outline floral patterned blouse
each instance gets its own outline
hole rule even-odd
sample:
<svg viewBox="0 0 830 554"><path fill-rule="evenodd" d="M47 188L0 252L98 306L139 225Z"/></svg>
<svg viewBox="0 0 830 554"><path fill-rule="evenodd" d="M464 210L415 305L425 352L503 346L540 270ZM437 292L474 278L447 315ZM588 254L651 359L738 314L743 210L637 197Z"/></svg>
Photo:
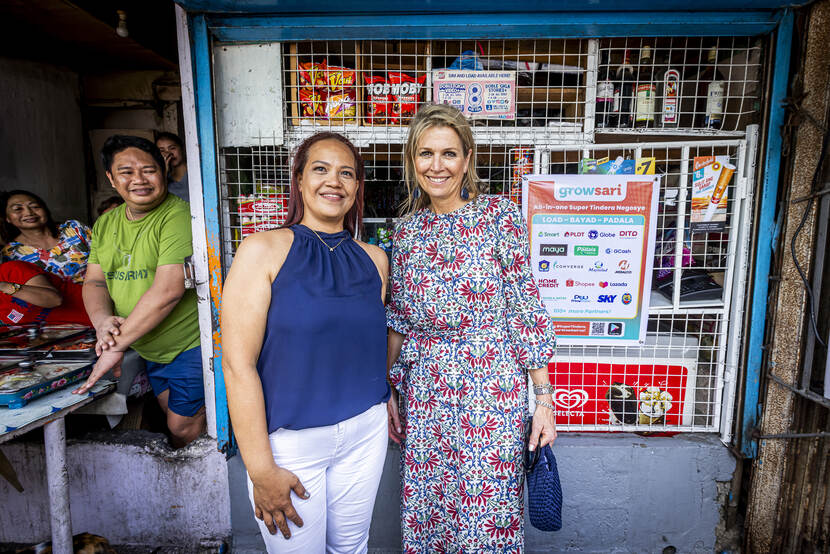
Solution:
<svg viewBox="0 0 830 554"><path fill-rule="evenodd" d="M58 244L50 250L45 250L32 247L13 240L2 249L2 261L18 260L34 264L46 271L70 280L75 283L79 284L83 283L91 244L91 232L88 227L76 220L67 220L58 229Z"/></svg>
<svg viewBox="0 0 830 554"><path fill-rule="evenodd" d="M424 208L401 222L395 232L391 282L392 298L387 311L387 326L406 336L399 359L390 372L390 381L399 390L405 424L405 439L402 451L402 488L401 509L403 548L406 553L523 553L523 472L524 424L528 409L527 370L546 366L554 352L555 340L550 319L531 274L527 230L519 208L508 198L482 195L452 213L437 215Z"/></svg>

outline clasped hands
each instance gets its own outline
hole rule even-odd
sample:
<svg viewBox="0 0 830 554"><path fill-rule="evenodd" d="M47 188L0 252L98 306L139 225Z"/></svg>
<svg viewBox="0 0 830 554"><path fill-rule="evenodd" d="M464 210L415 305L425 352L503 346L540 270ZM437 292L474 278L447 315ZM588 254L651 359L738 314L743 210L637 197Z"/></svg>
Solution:
<svg viewBox="0 0 830 554"><path fill-rule="evenodd" d="M96 328L96 339L95 352L99 357L90 375L82 386L75 390L72 394L82 394L90 390L98 380L111 370L116 378L121 376L121 363L126 349L119 346L114 338L120 334L120 327L126 319L118 316L108 316Z"/></svg>

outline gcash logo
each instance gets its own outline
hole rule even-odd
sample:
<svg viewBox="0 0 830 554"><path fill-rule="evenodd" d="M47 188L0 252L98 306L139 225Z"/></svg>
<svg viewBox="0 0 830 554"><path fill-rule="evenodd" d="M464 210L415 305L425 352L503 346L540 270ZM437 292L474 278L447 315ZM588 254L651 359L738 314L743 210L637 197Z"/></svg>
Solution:
<svg viewBox="0 0 830 554"><path fill-rule="evenodd" d="M622 200L626 198L626 183L621 183L615 186L576 186L564 184L554 184L554 195L556 200L563 201L591 201L614 202Z"/></svg>
<svg viewBox="0 0 830 554"><path fill-rule="evenodd" d="M622 303L626 305L630 304L632 300L632 295L629 293L624 293L621 298Z"/></svg>
<svg viewBox="0 0 830 554"><path fill-rule="evenodd" d="M621 249L613 248L615 249L610 248L606 248L605 253L608 254L629 254L631 253L631 249Z"/></svg>
<svg viewBox="0 0 830 554"><path fill-rule="evenodd" d="M540 244L540 256L562 256L567 255L567 244Z"/></svg>
<svg viewBox="0 0 830 554"><path fill-rule="evenodd" d="M613 303L615 300L617 295L599 295L598 298L598 302L603 303Z"/></svg>
<svg viewBox="0 0 830 554"><path fill-rule="evenodd" d="M638 231L634 230L630 230L628 231L619 231L618 235L619 235L620 238L637 238L638 236Z"/></svg>
<svg viewBox="0 0 830 554"><path fill-rule="evenodd" d="M542 272L549 272L550 268L550 262L546 260L543 260L539 261L539 271Z"/></svg>

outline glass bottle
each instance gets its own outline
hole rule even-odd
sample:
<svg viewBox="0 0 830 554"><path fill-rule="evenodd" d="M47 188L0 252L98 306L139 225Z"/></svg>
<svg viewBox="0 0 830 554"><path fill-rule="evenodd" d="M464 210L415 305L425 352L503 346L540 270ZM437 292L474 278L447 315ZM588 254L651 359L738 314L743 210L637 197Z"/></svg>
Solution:
<svg viewBox="0 0 830 554"><path fill-rule="evenodd" d="M610 63L610 50L601 50L596 93L595 110L595 124L596 128L605 128L614 126L614 103L615 99L614 90L614 83Z"/></svg>
<svg viewBox="0 0 830 554"><path fill-rule="evenodd" d="M635 77L633 68L630 62L630 51L625 49L622 64L616 69L615 93L614 110L617 115L617 127L630 127L633 123L632 119L633 97L635 81Z"/></svg>
<svg viewBox="0 0 830 554"><path fill-rule="evenodd" d="M707 54L708 61L707 65L698 77L698 82L696 116L697 120L696 127L708 129L720 129L723 123L724 105L726 93L726 82L717 66L717 47L712 47Z"/></svg>
<svg viewBox="0 0 830 554"><path fill-rule="evenodd" d="M648 127L653 127L655 120L655 107L656 85L653 79L653 72L654 68L652 64L651 53L651 47L647 45L641 49L638 67L638 73L636 89L635 118L635 126L643 128Z"/></svg>
<svg viewBox="0 0 830 554"><path fill-rule="evenodd" d="M681 75L678 69L672 67L670 55L667 55L663 63L658 82L659 125L664 128L671 128L679 126L681 99Z"/></svg>

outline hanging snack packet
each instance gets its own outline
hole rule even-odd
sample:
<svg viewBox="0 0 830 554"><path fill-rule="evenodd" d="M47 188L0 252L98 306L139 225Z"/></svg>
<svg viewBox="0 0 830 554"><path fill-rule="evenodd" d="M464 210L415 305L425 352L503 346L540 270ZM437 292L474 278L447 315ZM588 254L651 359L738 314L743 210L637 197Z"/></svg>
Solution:
<svg viewBox="0 0 830 554"><path fill-rule="evenodd" d="M366 86L367 105L366 122L368 124L387 125L387 121L390 104L390 85L383 76L364 75Z"/></svg>
<svg viewBox="0 0 830 554"><path fill-rule="evenodd" d="M391 99L391 112L389 117L392 124L406 124L414 116L417 111L421 92L426 79L426 74L416 78L408 74L397 72L390 72L388 75L390 85Z"/></svg>
<svg viewBox="0 0 830 554"><path fill-rule="evenodd" d="M299 85L304 88L323 87L327 86L326 66L326 62L324 61L319 63L311 62L300 63L298 68L299 70Z"/></svg>
<svg viewBox="0 0 830 554"><path fill-rule="evenodd" d="M326 84L330 92L339 92L350 89L354 89L356 82L356 72L354 69L338 66L327 66L325 73Z"/></svg>
<svg viewBox="0 0 830 554"><path fill-rule="evenodd" d="M335 94L330 94L326 102L326 114L330 120L354 121L356 114L356 103L353 91Z"/></svg>
<svg viewBox="0 0 830 554"><path fill-rule="evenodd" d="M326 92L320 89L302 88L298 90L301 110L301 117L305 118L320 119L325 119L326 115Z"/></svg>

